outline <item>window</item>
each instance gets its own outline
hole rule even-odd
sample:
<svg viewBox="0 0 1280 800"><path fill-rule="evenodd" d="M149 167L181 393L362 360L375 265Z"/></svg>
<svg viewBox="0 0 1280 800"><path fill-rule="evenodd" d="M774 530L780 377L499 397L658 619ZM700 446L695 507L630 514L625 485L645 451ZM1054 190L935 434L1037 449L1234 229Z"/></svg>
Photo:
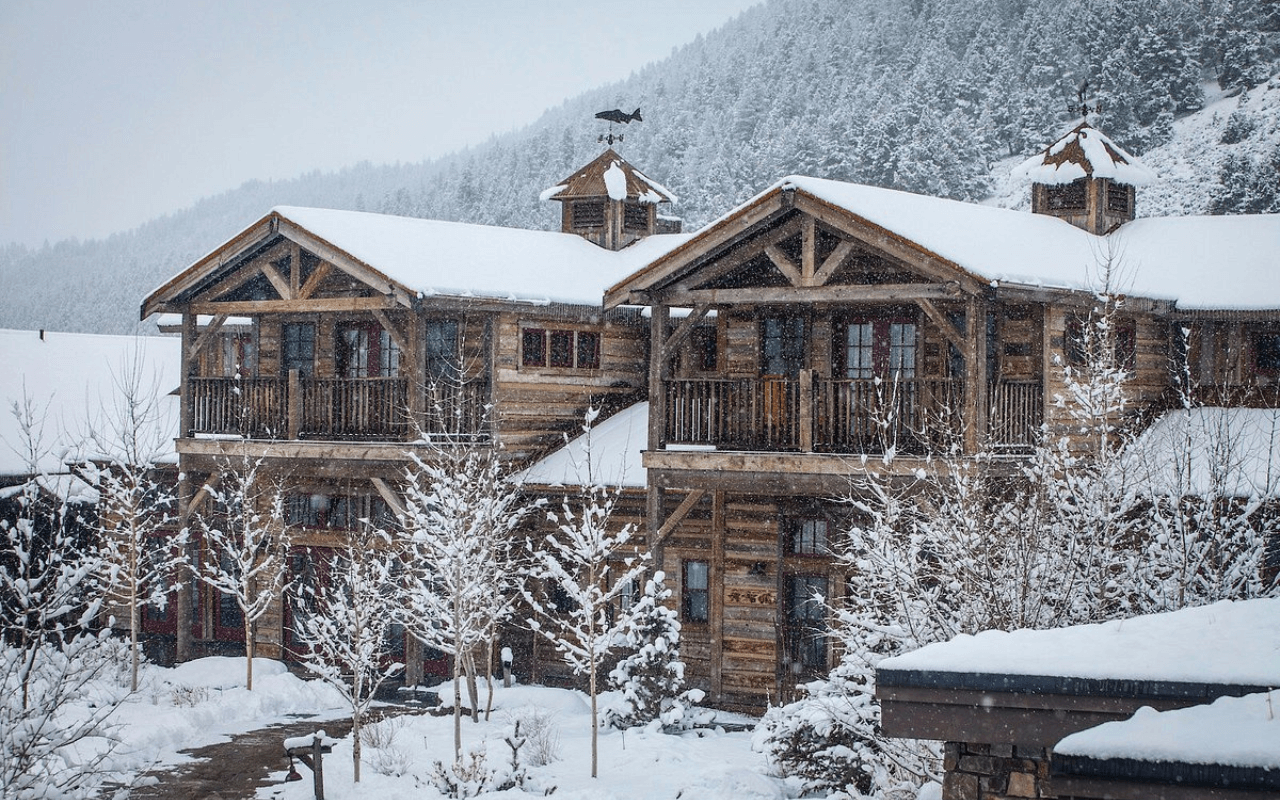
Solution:
<svg viewBox="0 0 1280 800"><path fill-rule="evenodd" d="M801 555L828 555L829 527L829 521L824 518L802 518L792 521L791 529L788 536L788 545L787 550L790 554Z"/></svg>
<svg viewBox="0 0 1280 800"><path fill-rule="evenodd" d="M718 367L718 339L716 326L704 325L694 328L691 334L691 347L693 354L693 368L699 371L706 372L716 371Z"/></svg>
<svg viewBox="0 0 1280 800"><path fill-rule="evenodd" d="M651 206L644 203L628 202L624 204L623 225L625 231L647 231L649 227L649 214Z"/></svg>
<svg viewBox="0 0 1280 800"><path fill-rule="evenodd" d="M393 377L399 374L400 350L398 345L388 332L376 323L348 323L337 326L335 355L339 377L350 379L377 377Z"/></svg>
<svg viewBox="0 0 1280 800"><path fill-rule="evenodd" d="M683 566L682 597L682 614L684 622L697 623L705 623L709 621L708 561L684 561Z"/></svg>
<svg viewBox="0 0 1280 800"><path fill-rule="evenodd" d="M223 376L228 377L251 377L257 373L257 357L256 344L252 333L230 333L223 336Z"/></svg>
<svg viewBox="0 0 1280 800"><path fill-rule="evenodd" d="M459 342L459 324L453 320L428 320L426 324L426 371L429 381L459 381L461 377L461 366Z"/></svg>
<svg viewBox="0 0 1280 800"><path fill-rule="evenodd" d="M302 377L311 376L314 372L315 330L315 323L283 323L282 328L282 370L285 375L296 369Z"/></svg>
<svg viewBox="0 0 1280 800"><path fill-rule="evenodd" d="M368 495L333 495L314 493L290 493L284 497L284 516L286 525L311 528L339 530L354 530L366 521L376 526L384 528L394 524L395 520L390 508L380 496Z"/></svg>
<svg viewBox="0 0 1280 800"><path fill-rule="evenodd" d="M880 377L914 378L916 374L917 346L917 327L914 322L882 319L850 321L844 325L844 377L852 379L866 379Z"/></svg>
<svg viewBox="0 0 1280 800"><path fill-rule="evenodd" d="M1086 206L1086 186L1084 180L1081 179L1068 184L1051 186L1046 187L1048 205L1050 209L1067 211L1084 210Z"/></svg>
<svg viewBox="0 0 1280 800"><path fill-rule="evenodd" d="M571 206L572 220L572 226L576 228L587 227L597 227L605 225L605 201L585 200L572 202Z"/></svg>
<svg viewBox="0 0 1280 800"><path fill-rule="evenodd" d="M761 319L761 344L762 364L762 375L795 378L804 367L805 345L805 319L797 316L774 316Z"/></svg>
<svg viewBox="0 0 1280 800"><path fill-rule="evenodd" d="M792 575L787 578L787 627L785 633L788 660L793 671L797 673L825 669L827 665L827 649L824 599L827 595L827 579L822 576Z"/></svg>
<svg viewBox="0 0 1280 800"><path fill-rule="evenodd" d="M599 369L601 340L599 332L555 329L524 328L521 337L521 365L527 368L549 367L554 368Z"/></svg>
<svg viewBox="0 0 1280 800"><path fill-rule="evenodd" d="M1267 374L1280 373L1280 333L1256 333L1253 338L1254 365L1257 372Z"/></svg>
<svg viewBox="0 0 1280 800"><path fill-rule="evenodd" d="M1067 320L1065 332L1066 336L1065 349L1068 363L1074 366L1083 366L1093 357L1100 362L1104 356L1103 345L1111 338L1111 356L1114 360L1114 366L1129 371L1135 370L1137 349L1136 328L1133 320L1114 320L1110 331L1106 330L1096 318L1071 317Z"/></svg>

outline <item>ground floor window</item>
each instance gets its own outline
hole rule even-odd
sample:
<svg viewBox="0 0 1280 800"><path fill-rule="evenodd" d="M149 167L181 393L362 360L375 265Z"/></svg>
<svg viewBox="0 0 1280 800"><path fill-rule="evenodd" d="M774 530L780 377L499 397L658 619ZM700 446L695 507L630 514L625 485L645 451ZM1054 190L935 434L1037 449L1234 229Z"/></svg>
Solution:
<svg viewBox="0 0 1280 800"><path fill-rule="evenodd" d="M826 576L804 575L791 575L787 577L786 610L786 656L791 670L796 674L827 669L827 635L825 605L823 601L827 596L827 580Z"/></svg>
<svg viewBox="0 0 1280 800"><path fill-rule="evenodd" d="M692 623L706 623L709 619L709 575L708 562L697 560L683 561L682 600L682 616L684 621Z"/></svg>

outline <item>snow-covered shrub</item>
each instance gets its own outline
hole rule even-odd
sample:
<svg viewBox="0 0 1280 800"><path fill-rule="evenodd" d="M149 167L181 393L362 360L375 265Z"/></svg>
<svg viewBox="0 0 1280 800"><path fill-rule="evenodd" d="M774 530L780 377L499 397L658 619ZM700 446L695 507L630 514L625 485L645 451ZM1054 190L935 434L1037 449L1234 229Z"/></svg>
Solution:
<svg viewBox="0 0 1280 800"><path fill-rule="evenodd" d="M621 660L609 675L610 683L620 696L613 706L604 711L605 726L620 729L642 726L659 719L664 729L685 729L693 724L694 718L689 709L701 700L701 691L684 691L684 665L680 658L680 624L676 612L665 604L672 592L664 585L665 573L658 570L646 584L643 594L634 605L629 623L623 634L626 645L633 651Z"/></svg>
<svg viewBox="0 0 1280 800"><path fill-rule="evenodd" d="M172 689L170 696L173 706L193 708L209 700L210 696L210 688L203 686L180 686Z"/></svg>
<svg viewBox="0 0 1280 800"><path fill-rule="evenodd" d="M504 740L510 751L509 763L489 767L487 752L482 746L469 751L449 765L436 760L429 776L429 781L440 793L452 798L467 798L489 793L524 787L527 779L525 767L521 760L520 751L527 742L521 733L519 721L514 726L512 734Z"/></svg>
<svg viewBox="0 0 1280 800"><path fill-rule="evenodd" d="M519 731L524 740L523 746L522 763L535 767L548 765L560 759L560 733L553 714L545 709L534 706L527 706L514 716L513 725L515 730Z"/></svg>

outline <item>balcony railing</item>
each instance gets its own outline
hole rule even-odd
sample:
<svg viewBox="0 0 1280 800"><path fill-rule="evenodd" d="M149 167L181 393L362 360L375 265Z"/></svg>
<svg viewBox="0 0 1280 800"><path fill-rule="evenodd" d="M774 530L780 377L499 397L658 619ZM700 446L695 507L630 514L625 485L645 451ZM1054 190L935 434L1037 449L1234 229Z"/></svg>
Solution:
<svg viewBox="0 0 1280 800"><path fill-rule="evenodd" d="M882 454L889 451L917 455L940 451L963 436L965 383L957 380L903 379L899 380L746 378L742 379L675 379L665 382L666 404L665 441L670 444L713 446L725 450L798 451L857 454ZM1041 384L1000 382L990 386L989 442L1002 449L1025 449L1032 444L1043 420Z"/></svg>
<svg viewBox="0 0 1280 800"><path fill-rule="evenodd" d="M400 377L347 379L335 378L297 377L293 382L286 378L200 378L189 378L190 434L235 435L261 439L303 439L381 441L402 441L415 437L420 429L428 436L445 435L473 438L488 436L486 406L489 394L487 382L477 381L458 386L428 387L417 422L411 412L410 381Z"/></svg>

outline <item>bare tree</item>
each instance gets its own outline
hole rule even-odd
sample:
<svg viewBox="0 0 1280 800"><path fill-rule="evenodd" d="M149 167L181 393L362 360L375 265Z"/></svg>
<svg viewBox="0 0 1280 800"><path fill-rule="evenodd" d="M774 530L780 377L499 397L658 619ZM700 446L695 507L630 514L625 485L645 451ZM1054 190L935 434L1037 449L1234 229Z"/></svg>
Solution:
<svg viewBox="0 0 1280 800"><path fill-rule="evenodd" d="M296 604L310 611L294 614L294 632L302 647L302 662L316 675L337 689L351 707L354 781L361 781L361 728L380 685L403 669L404 664L391 662L390 635L402 610L403 594L398 575L403 556L390 533L377 529L367 521L361 521L358 528L350 532L345 543L329 562L328 580L317 585L295 586L292 590Z"/></svg>
<svg viewBox="0 0 1280 800"><path fill-rule="evenodd" d="M104 764L119 743L107 722L122 698L98 691L93 703L81 702L90 691L101 687L123 650L108 630L94 631L91 627L102 606L93 580L103 566L97 553L77 530L76 512L57 493L57 483L69 477L48 475L41 466L49 454L45 415L28 395L11 407L20 427L20 442L9 443L23 460L31 477L5 498L13 513L0 521L0 688L0 781L6 797L24 798L64 797L83 798L96 796L104 778Z"/></svg>
<svg viewBox="0 0 1280 800"><path fill-rule="evenodd" d="M548 515L558 529L534 544L534 574L544 589L539 595L528 591L526 596L537 616L528 621L532 628L550 640L576 674L587 674L592 714L592 745L591 776L598 776L598 675L604 659L621 640L631 621L631 609L620 609L618 599L628 586L635 585L647 568L649 556L632 541L636 531L632 524L617 526L610 522L619 497L619 490L602 485L594 476L591 445L591 428L599 409L589 409L584 420L585 458L579 477L581 488L577 496L565 499L560 511Z"/></svg>
<svg viewBox="0 0 1280 800"><path fill-rule="evenodd" d="M197 578L213 589L230 596L235 600L243 618L246 660L246 687L252 691L252 672L257 622L286 589L286 562L292 536L284 523L283 490L263 473L262 460L246 456L235 462L226 461L218 486L209 491L214 510L197 516L196 521L208 555L195 570Z"/></svg>

